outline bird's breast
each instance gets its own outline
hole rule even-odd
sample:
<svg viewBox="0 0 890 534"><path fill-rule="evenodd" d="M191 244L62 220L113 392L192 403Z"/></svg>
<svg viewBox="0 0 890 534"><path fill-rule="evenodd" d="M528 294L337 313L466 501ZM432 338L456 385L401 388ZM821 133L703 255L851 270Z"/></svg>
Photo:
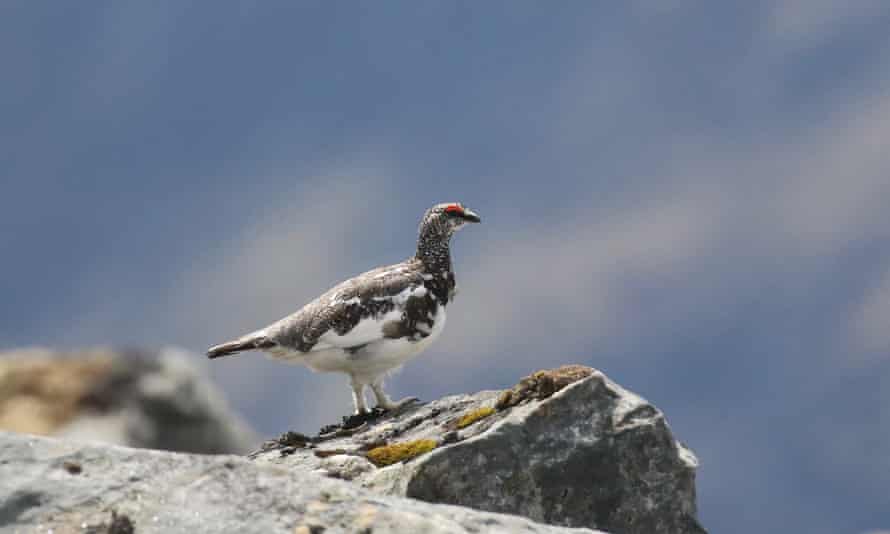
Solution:
<svg viewBox="0 0 890 534"><path fill-rule="evenodd" d="M401 337L385 337L356 347L340 348L335 347L306 353L303 357L303 362L315 371L342 372L360 376L373 377L387 373L399 367L428 348L441 334L444 329L446 318L445 306L438 305L428 323L417 325L418 332L425 330L422 335L408 335Z"/></svg>
<svg viewBox="0 0 890 534"><path fill-rule="evenodd" d="M372 371L376 369L384 372L399 367L428 348L441 334L444 329L446 321L445 306L438 305L429 323L420 322L415 326L417 333L403 337L393 338L385 338L367 345L349 355L349 359L352 365L357 368L367 368Z"/></svg>

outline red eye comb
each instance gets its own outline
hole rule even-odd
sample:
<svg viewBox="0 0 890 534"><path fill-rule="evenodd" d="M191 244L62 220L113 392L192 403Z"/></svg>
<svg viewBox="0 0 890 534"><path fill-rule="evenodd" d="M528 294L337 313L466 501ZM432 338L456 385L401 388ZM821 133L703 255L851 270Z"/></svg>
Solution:
<svg viewBox="0 0 890 534"><path fill-rule="evenodd" d="M460 205L456 204L451 204L445 208L445 212L450 213L455 213L453 212L462 213L463 209Z"/></svg>

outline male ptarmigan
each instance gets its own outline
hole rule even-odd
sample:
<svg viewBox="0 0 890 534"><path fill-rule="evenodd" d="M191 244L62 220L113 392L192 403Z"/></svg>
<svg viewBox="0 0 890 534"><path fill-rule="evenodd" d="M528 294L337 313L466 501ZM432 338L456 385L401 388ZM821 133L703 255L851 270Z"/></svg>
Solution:
<svg viewBox="0 0 890 534"><path fill-rule="evenodd" d="M249 350L261 350L280 360L303 364L316 371L339 372L349 374L356 414L366 413L364 386L370 385L379 406L386 410L396 409L415 400L412 396L394 403L383 390L383 377L424 350L442 333L446 318L446 307L455 295L455 282L450 253L450 237L468 222L477 223L481 220L476 213L458 203L442 203L427 210L421 222L415 256L403 262L375 269L340 283L293 314L267 327L209 349L207 355L214 358Z"/></svg>

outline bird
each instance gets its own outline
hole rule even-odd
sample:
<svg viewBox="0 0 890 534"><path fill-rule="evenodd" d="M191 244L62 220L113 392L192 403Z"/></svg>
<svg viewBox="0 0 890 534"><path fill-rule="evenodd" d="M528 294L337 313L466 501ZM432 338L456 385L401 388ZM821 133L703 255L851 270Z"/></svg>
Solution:
<svg viewBox="0 0 890 534"><path fill-rule="evenodd" d="M457 290L450 249L452 236L467 224L481 222L480 216L460 203L439 203L426 210L419 224L416 253L405 261L371 270L339 283L292 314L268 326L208 349L207 356L212 359L258 349L274 359L287 363L302 364L317 372L338 372L348 374L356 416L369 414L364 393L369 386L376 400L376 407L388 413L419 400L415 396L393 401L383 389L383 379L429 347L442 333L446 320L446 308L453 300Z"/></svg>

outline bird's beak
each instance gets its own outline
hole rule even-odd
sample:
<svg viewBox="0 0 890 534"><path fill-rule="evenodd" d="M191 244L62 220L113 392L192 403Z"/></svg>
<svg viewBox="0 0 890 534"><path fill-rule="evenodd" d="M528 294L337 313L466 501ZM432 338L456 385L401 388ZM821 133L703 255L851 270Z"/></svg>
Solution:
<svg viewBox="0 0 890 534"><path fill-rule="evenodd" d="M478 214L467 208L464 208L463 213L463 218L469 222L476 223L482 222Z"/></svg>

